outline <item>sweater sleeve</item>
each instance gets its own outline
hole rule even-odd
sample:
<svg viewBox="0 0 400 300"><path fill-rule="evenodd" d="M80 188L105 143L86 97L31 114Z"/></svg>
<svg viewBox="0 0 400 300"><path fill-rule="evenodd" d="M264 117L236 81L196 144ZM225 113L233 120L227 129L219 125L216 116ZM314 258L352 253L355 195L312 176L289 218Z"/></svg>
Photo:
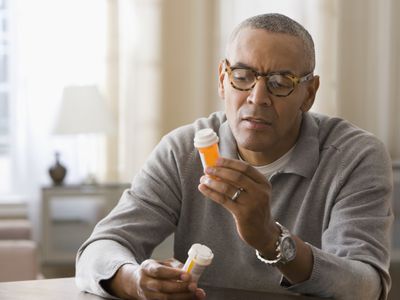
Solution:
<svg viewBox="0 0 400 300"><path fill-rule="evenodd" d="M312 246L314 261L311 277L307 281L288 287L292 291L337 299L363 299L367 300L386 299L391 283L388 270L390 261L390 235L393 216L391 204L392 181L390 160L382 144L375 139L370 139L361 151L349 153L349 157L343 155L337 177L332 183L336 191L334 200L329 208L329 221L323 232L321 242L321 249Z"/></svg>
<svg viewBox="0 0 400 300"><path fill-rule="evenodd" d="M311 246L314 258L313 269L311 276L308 280L302 283L294 285L289 285L288 290L298 293L305 294L311 294L340 300L365 299L385 299L385 297L380 297L382 294L381 280L377 270L367 263L355 260L347 260L325 252L315 247Z"/></svg>
<svg viewBox="0 0 400 300"><path fill-rule="evenodd" d="M115 208L102 220L97 224L88 240L78 250L76 262L76 281L80 289L102 296L110 296L101 288L100 281L111 278L121 265L128 263L139 264L150 257L155 247L159 244L175 230L179 217L181 204L180 171L175 154L171 149L171 143L164 138L153 152L147 162L134 179L131 188L125 191Z"/></svg>
<svg viewBox="0 0 400 300"><path fill-rule="evenodd" d="M117 299L104 290L100 283L102 280L106 280L112 278L121 266L128 263L138 265L132 253L127 250L127 248L112 240L97 240L87 246L77 259L77 264L75 280L77 287L82 291L84 291L104 297L108 298Z"/></svg>

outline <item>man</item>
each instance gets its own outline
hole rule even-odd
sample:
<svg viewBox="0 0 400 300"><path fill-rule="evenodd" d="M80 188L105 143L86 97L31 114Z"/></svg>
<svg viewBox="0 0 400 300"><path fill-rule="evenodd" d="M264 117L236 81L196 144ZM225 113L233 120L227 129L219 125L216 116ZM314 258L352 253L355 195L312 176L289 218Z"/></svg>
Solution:
<svg viewBox="0 0 400 300"><path fill-rule="evenodd" d="M314 75L315 57L312 38L302 26L284 15L266 14L245 20L234 31L228 44L226 57L219 66L219 93L225 105L225 113L219 112L176 130L164 137L113 211L98 224L89 240L78 250L76 282L81 289L105 296L112 295L128 299L179 299L204 298L205 294L180 268L176 260L159 261L148 260L154 247L170 234L175 233L174 257L184 263L189 248L194 243L205 244L213 250L214 260L201 277L200 284L277 292L294 292L341 299L385 299L390 288L389 263L389 232L393 217L390 206L391 188L391 163L383 145L372 135L339 118L331 118L309 112L319 86L319 77ZM215 167L207 168L204 176L199 155L192 142L196 131L209 127L218 133L221 156Z"/></svg>

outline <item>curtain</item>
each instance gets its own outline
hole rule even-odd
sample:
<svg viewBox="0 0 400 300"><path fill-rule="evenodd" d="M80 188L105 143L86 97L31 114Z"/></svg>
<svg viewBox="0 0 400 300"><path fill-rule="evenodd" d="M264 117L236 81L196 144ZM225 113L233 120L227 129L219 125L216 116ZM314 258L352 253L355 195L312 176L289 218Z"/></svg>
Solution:
<svg viewBox="0 0 400 300"><path fill-rule="evenodd" d="M217 92L218 57L217 53L219 47L217 25L218 2L213 0L119 0L119 72L120 126L119 174L122 181L130 181L143 164L150 152L164 134L177 127L192 122L195 118L207 115L219 107Z"/></svg>
<svg viewBox="0 0 400 300"><path fill-rule="evenodd" d="M356 0L348 1L342 0L337 3L338 32L337 83L337 114L353 122L359 126L377 135L386 145L394 161L400 159L400 120L397 115L400 110L400 22L397 14L400 10L400 3L396 0Z"/></svg>
<svg viewBox="0 0 400 300"><path fill-rule="evenodd" d="M76 150L77 141L72 138L59 138L51 134L60 104L63 86L74 84L96 84L101 86L104 80L105 10L104 1L92 0L39 0L35 1L25 0L12 0L13 49L14 61L12 68L13 79L11 109L11 125L12 187L11 192L15 195L22 195L29 200L30 215L34 225L34 238L38 240L40 229L40 186L50 184L48 169L54 162L54 150L60 150L62 161L68 168L67 182L77 182L82 174Z"/></svg>
<svg viewBox="0 0 400 300"><path fill-rule="evenodd" d="M160 72L161 66L160 45L160 33L161 1L155 0L120 0L118 9L119 15L119 89L119 116L121 121L119 145L119 175L122 180L130 182L158 139L160 123L160 87L161 83Z"/></svg>

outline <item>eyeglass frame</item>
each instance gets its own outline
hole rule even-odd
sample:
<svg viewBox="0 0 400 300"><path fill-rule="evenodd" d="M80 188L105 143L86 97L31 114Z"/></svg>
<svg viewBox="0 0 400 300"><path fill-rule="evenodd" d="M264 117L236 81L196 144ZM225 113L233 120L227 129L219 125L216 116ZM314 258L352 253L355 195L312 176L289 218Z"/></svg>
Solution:
<svg viewBox="0 0 400 300"><path fill-rule="evenodd" d="M274 75L281 75L286 77L292 81L293 85L292 90L285 95L275 95L270 89L268 84L265 85L269 93L277 97L286 97L290 95L300 83L310 80L314 78L313 71L312 71L301 77L296 76L290 73L271 72L269 73L260 73L251 68L241 67L231 67L229 62L226 58L222 61L225 66L225 71L228 75L229 80L232 87L238 90L243 91L248 91L252 90L260 79L260 78L265 77L267 78L267 84L270 77ZM252 71L255 76L255 80L251 87L246 89L240 88L235 86L232 79L232 71L237 69L242 69Z"/></svg>

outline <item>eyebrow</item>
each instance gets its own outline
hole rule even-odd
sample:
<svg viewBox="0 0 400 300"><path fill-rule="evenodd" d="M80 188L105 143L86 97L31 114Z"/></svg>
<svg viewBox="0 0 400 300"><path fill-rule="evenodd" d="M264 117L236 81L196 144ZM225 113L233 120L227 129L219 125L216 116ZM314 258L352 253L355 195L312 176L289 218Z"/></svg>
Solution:
<svg viewBox="0 0 400 300"><path fill-rule="evenodd" d="M273 71L265 73L261 73L256 70L250 66L244 63L238 62L233 65L231 65L231 68L235 69L240 68L249 69L254 71L260 74L264 74L262 75L269 74L276 74L274 73L281 74L287 74L294 75L294 73L290 70L281 70Z"/></svg>
<svg viewBox="0 0 400 300"><path fill-rule="evenodd" d="M246 64L245 63L237 62L237 63L231 66L231 68L245 68L254 70L253 68Z"/></svg>

